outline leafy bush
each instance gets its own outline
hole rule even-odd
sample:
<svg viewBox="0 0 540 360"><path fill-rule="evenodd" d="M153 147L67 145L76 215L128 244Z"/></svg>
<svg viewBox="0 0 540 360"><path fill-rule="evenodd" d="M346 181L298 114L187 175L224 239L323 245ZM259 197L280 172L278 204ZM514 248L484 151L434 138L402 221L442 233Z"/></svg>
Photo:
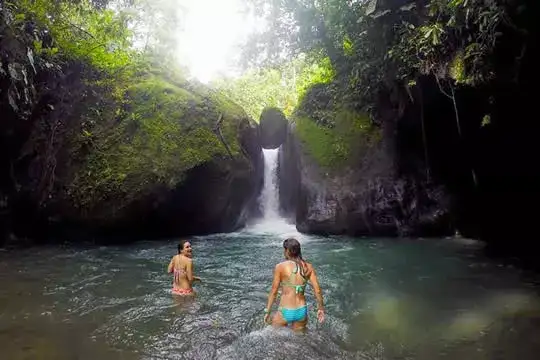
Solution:
<svg viewBox="0 0 540 360"><path fill-rule="evenodd" d="M213 82L213 86L221 93L234 101L243 107L251 118L258 121L264 108L273 107L281 109L286 116L290 116L297 106L299 101L313 84L323 84L331 82L335 74L328 58L311 53L310 57L301 56L274 67L248 71L242 76L236 79L224 78Z"/></svg>

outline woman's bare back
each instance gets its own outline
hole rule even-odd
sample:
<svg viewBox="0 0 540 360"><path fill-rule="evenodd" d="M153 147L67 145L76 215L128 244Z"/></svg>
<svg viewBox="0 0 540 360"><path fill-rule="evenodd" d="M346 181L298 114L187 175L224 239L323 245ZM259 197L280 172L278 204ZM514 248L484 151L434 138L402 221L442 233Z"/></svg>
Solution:
<svg viewBox="0 0 540 360"><path fill-rule="evenodd" d="M290 308L294 308L305 305L306 301L305 300L304 290L310 276L312 269L311 264L304 261L298 264L293 261L288 260L279 264L280 271L281 293L280 306ZM303 291L296 291L297 287ZM286 286L282 285L286 284Z"/></svg>
<svg viewBox="0 0 540 360"><path fill-rule="evenodd" d="M192 260L180 254L173 256L171 261L172 265L172 271L174 275L173 282L173 288L182 289L191 289L192 287L188 277L188 273L191 269Z"/></svg>

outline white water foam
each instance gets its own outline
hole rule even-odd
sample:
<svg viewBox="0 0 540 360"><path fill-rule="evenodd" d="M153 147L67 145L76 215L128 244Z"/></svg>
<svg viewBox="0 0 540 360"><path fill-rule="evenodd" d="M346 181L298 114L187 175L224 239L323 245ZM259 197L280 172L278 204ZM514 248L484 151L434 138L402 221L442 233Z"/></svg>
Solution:
<svg viewBox="0 0 540 360"><path fill-rule="evenodd" d="M264 165L264 183L262 191L259 197L259 202L262 212L263 217L255 223L249 226L242 231L244 233L250 233L260 235L275 235L282 239L289 237L295 237L300 240L302 236L296 229L295 225L288 222L279 214L279 185L277 172L278 162L279 148L277 149L263 149Z"/></svg>

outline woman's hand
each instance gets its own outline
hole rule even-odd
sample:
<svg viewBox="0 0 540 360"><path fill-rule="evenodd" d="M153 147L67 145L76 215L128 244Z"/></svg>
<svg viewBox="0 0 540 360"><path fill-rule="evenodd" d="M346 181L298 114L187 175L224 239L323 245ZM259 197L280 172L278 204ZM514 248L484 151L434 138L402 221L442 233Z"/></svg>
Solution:
<svg viewBox="0 0 540 360"><path fill-rule="evenodd" d="M318 309L317 314L317 316L319 323L323 323L325 319L325 314L324 309Z"/></svg>
<svg viewBox="0 0 540 360"><path fill-rule="evenodd" d="M265 321L263 322L268 324L269 322L270 316L270 312L266 310L265 311L264 320Z"/></svg>

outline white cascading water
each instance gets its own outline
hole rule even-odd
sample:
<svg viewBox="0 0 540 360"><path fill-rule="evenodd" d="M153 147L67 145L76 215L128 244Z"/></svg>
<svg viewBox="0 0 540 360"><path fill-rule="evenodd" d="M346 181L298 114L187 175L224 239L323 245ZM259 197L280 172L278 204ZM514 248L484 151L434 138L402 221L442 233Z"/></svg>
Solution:
<svg viewBox="0 0 540 360"><path fill-rule="evenodd" d="M279 148L277 149L263 149L264 165L264 183L263 188L259 197L259 203L262 213L262 218L256 223L245 230L249 232L261 234L270 234L279 235L283 237L288 236L298 236L295 225L288 223L279 213L279 186L277 170L278 162Z"/></svg>
<svg viewBox="0 0 540 360"><path fill-rule="evenodd" d="M263 221L274 221L280 218L279 213L279 185L277 172L279 149L263 149L264 167L264 185L259 198L259 204L260 204L263 216Z"/></svg>

